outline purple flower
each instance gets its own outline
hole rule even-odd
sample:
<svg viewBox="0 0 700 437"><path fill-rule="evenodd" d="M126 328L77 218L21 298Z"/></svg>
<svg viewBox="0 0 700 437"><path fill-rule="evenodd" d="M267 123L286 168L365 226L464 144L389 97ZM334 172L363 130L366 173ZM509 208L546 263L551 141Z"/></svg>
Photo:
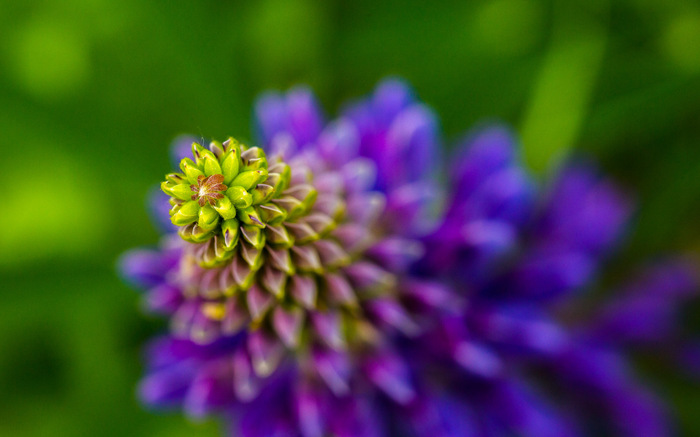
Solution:
<svg viewBox="0 0 700 437"><path fill-rule="evenodd" d="M146 307L170 318L170 333L153 341L147 352L148 372L140 387L141 398L149 405L180 408L193 418L216 413L227 420L232 436L490 436L669 435L672 429L661 403L636 378L628 360L631 349L672 347L670 340L679 339L676 323L679 307L696 292L695 266L686 261L671 260L650 266L634 281L603 303L586 295L620 236L631 213L627 197L590 167L574 163L562 168L549 186L541 187L521 166L513 133L499 126L485 127L465 138L446 170L440 155L441 142L436 118L401 80L382 82L369 98L349 106L336 120L326 123L310 90L301 87L284 94L268 93L259 100L255 113L261 148L241 146L233 139L210 145L209 151L195 143L191 159L176 151L182 172L168 175L162 187L169 196L154 198L154 206L171 224L159 249L132 251L122 259L122 271L129 280L146 289ZM216 191L202 193L202 180L216 179ZM197 196L206 194L212 199L199 205Z"/></svg>
<svg viewBox="0 0 700 437"><path fill-rule="evenodd" d="M660 436L673 434L667 412L652 392L637 381L628 358L632 348L673 349L671 343L681 341L676 324L681 306L697 292L696 266L686 260L672 259L647 267L639 276L602 304L584 294L591 288L603 263L623 231L630 212L630 203L624 194L590 167L573 163L562 168L551 184L535 196L535 185L523 173L517 159L517 146L511 134L499 127L487 127L470 136L449 180L453 187L443 223L426 241L426 254L418 269L435 280L434 272L464 299L465 304L453 316L442 317L435 328L408 345L407 355L421 358L420 368L423 375L441 375L436 384L430 376L426 379L473 409L478 417L479 429L472 435L599 435Z"/></svg>

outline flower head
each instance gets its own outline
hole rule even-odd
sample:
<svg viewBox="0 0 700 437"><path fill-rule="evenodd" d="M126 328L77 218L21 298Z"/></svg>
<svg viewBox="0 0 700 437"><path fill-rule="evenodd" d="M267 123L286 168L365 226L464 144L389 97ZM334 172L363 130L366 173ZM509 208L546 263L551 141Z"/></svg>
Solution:
<svg viewBox="0 0 700 437"><path fill-rule="evenodd" d="M669 433L663 409L630 371L626 354L629 345L658 347L674 334L674 314L696 289L694 266L682 260L646 268L644 277L599 310L584 294L623 231L631 208L626 196L589 166L565 166L551 185L541 190L520 164L513 134L501 127L486 127L469 136L450 163L450 171L440 172L439 136L435 117L400 80L382 82L370 98L350 106L338 119L325 125L311 93L302 87L285 94L265 94L255 108L261 147L248 147L231 138L205 149L195 142L191 158L182 158L179 173L169 174L161 187L170 198L169 216L178 233L169 232L158 250L131 252L122 264L126 275L146 289L148 307L171 318L171 333L153 342L148 352L149 372L141 387L142 398L150 404L182 406L193 417L218 412L228 419L234 435L247 436L508 436L573 436L589 434L592 425L616 434L661 436ZM446 184L437 175L448 174Z"/></svg>
<svg viewBox="0 0 700 437"><path fill-rule="evenodd" d="M193 159L186 157L179 162L182 173L170 173L161 185L162 190L171 197L171 222L178 227L181 238L194 243L208 243L212 250L205 259L204 252L198 261L209 266L222 263L231 258L238 242L239 234L245 232L259 235L266 222L278 223L286 219L286 212L270 201L279 198L289 185L290 168L281 162L269 168L265 153L259 148L249 148L230 138L222 143L212 141L208 150L196 143L192 144Z"/></svg>
<svg viewBox="0 0 700 437"><path fill-rule="evenodd" d="M170 218L180 238L170 238L160 251L132 255L130 265L172 254L178 259L152 275L162 280L150 285L149 307L170 316L172 333L183 341L192 341L211 351L221 344L238 344L240 362L250 366L250 372L236 392L241 395L252 387L251 379L269 377L289 357L297 370L313 376L337 393L347 392L352 375L335 366L360 366L385 347L396 332L413 335L418 325L410 305L421 306L417 299L430 285L410 274L409 266L423 254L423 246L417 236L425 225L422 212L429 204L424 191L431 183L427 172L411 175L387 188L379 186L375 161L362 156L360 133L349 119L340 120L319 131L314 131L316 123L304 122L299 112L309 104L312 95L300 89L285 97L271 95L260 102L261 122L272 127L270 119L287 117L297 125L297 131L264 131L264 147L248 147L231 138L222 143L212 142L207 150L195 142L192 146L193 157L180 160L181 173L168 174L162 188L170 197ZM426 126L420 134L404 133L377 146L384 149L432 146L437 142ZM276 107L281 103L295 106L280 114ZM427 125L434 122L425 109ZM367 126L380 132L386 126Z"/></svg>

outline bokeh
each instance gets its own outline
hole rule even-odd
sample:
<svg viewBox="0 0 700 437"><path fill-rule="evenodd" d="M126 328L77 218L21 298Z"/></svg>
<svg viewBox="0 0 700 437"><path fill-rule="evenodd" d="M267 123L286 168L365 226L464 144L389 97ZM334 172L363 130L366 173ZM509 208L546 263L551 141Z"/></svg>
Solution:
<svg viewBox="0 0 700 437"><path fill-rule="evenodd" d="M481 119L500 119L512 124L521 135L526 162L535 174L546 175L559 160L572 154L592 157L639 201L627 247L615 254L611 276L652 254L672 250L696 255L700 248L700 4L692 0L595 0L584 2L558 0L392 1L356 0L351 2L302 0L214 1L3 0L0 5L0 141L3 190L0 212L0 436L215 436L221 431L215 421L193 423L177 414L147 412L136 400L135 386L141 373L141 348L146 338L163 328L163 322L142 314L138 295L118 279L114 265L120 253L130 247L158 242L145 207L146 194L169 169L168 144L179 133L218 138L233 135L251 141L251 106L257 94L269 88L284 89L301 82L311 85L331 115L347 100L370 92L376 82L389 74L404 77L440 116L448 146ZM642 357L638 366L669 399L686 435L700 435L700 384L677 372L651 364ZM699 311L688 308L687 329L700 337Z"/></svg>

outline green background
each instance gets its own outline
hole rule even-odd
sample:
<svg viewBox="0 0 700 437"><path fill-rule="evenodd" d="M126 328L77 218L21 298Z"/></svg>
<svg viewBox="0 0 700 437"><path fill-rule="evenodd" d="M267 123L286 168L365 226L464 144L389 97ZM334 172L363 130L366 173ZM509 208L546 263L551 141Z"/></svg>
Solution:
<svg viewBox="0 0 700 437"><path fill-rule="evenodd" d="M230 134L249 140L251 108L256 95L267 88L284 89L300 82L311 85L330 114L346 100L370 92L378 80L390 74L405 77L440 116L447 140L456 138L481 118L498 118L513 124L521 135L529 167L544 176L555 159L572 150L591 155L640 201L626 247L617 254L613 270L620 271L658 251L670 249L697 254L700 245L700 4L691 0L549 1L523 0L340 2L271 0L239 2L212 1L2 0L0 7L0 136L2 185L0 255L0 436L214 436L218 430L216 422L192 423L177 414L151 414L136 402L134 388L141 372L140 346L164 324L141 314L137 295L115 276L115 258L128 247L156 243L157 235L145 211L145 194L169 168L167 148L172 137L185 132L218 139ZM686 434L700 435L698 385L664 367L648 366L659 390L671 398Z"/></svg>

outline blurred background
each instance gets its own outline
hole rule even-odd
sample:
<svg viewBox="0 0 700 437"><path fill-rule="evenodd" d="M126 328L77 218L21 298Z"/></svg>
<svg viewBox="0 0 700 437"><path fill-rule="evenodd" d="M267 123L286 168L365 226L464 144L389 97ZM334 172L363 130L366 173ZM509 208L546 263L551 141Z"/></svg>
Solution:
<svg viewBox="0 0 700 437"><path fill-rule="evenodd" d="M3 155L0 253L0 436L215 436L219 430L216 422L191 423L179 414L154 414L143 409L135 399L135 386L141 373L141 348L146 338L163 328L163 322L141 314L137 294L115 275L115 260L126 248L158 242L145 208L145 195L169 169L168 144L179 133L219 138L229 135L250 139L251 107L258 92L305 83L315 89L327 112L333 115L346 99L369 93L380 78L394 74L410 80L419 95L440 114L448 145L481 118L498 118L513 124L521 135L528 165L537 175L546 176L552 160L572 151L590 155L638 199L639 208L625 248L616 254L614 265L623 268L662 250L700 253L700 6L695 0L596 0L580 2L538 0L402 1L357 0L349 2L270 0L241 2L217 1L1 0L0 7L0 146ZM652 366L647 370L657 389L671 399L685 435L700 435L700 384Z"/></svg>

